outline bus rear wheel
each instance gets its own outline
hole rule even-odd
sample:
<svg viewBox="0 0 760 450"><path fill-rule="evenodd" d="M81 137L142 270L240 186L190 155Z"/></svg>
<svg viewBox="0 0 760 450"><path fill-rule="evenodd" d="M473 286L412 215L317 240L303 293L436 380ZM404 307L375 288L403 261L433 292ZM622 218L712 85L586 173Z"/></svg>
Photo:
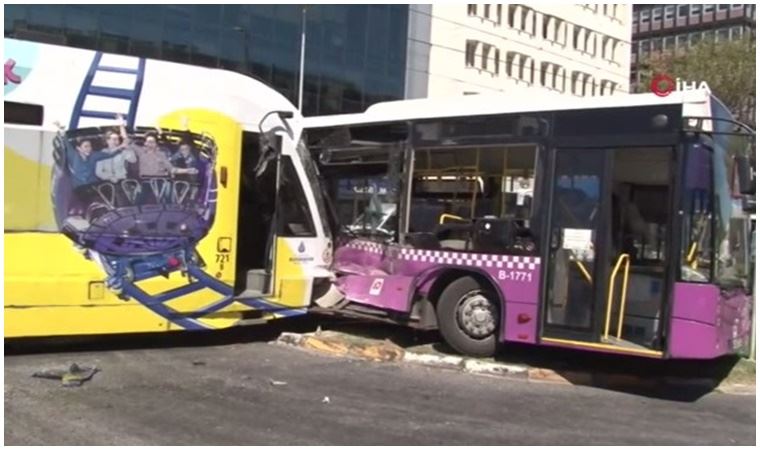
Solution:
<svg viewBox="0 0 760 450"><path fill-rule="evenodd" d="M467 276L455 280L444 289L437 304L436 312L440 331L446 342L457 351L466 355L483 357L495 355L497 343L497 332L499 324L499 309L493 292L485 288L473 277Z"/></svg>

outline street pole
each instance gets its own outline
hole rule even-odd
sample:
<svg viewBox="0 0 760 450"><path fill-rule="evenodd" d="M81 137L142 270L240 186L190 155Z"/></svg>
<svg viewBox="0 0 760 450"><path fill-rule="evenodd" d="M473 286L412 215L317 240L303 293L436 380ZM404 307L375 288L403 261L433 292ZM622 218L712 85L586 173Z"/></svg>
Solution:
<svg viewBox="0 0 760 450"><path fill-rule="evenodd" d="M237 32L241 33L243 37L244 54L243 69L243 74L249 75L250 68L249 67L250 62L248 42L248 29L244 27L238 26L231 28Z"/></svg>
<svg viewBox="0 0 760 450"><path fill-rule="evenodd" d="M303 104L303 95L304 77L305 55L306 31L306 6L302 6L301 40L300 61L299 79L298 100L298 108L299 112L302 112Z"/></svg>

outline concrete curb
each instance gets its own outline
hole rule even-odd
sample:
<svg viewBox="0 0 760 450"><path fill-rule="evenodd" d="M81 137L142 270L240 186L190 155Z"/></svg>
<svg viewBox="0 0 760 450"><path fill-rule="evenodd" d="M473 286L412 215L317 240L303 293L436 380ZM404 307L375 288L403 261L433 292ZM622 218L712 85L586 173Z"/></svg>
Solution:
<svg viewBox="0 0 760 450"><path fill-rule="evenodd" d="M755 386L723 384L718 386L714 379L706 378L648 377L626 374L620 374L585 372L570 370L556 370L545 368L538 368L453 355L431 354L408 351L388 341L376 342L353 342L338 334L325 334L317 333L301 334L285 332L273 343L289 346L338 357L349 357L378 362L401 362L436 368L452 369L474 374L526 380L530 382L564 385L579 385L617 389L655 389L660 388L673 389L696 388L736 395L755 395Z"/></svg>

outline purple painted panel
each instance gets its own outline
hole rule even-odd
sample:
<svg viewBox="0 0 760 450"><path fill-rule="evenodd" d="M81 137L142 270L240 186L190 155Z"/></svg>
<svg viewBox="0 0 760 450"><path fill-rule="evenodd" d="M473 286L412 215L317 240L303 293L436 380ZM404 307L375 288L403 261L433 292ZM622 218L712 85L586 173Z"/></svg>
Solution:
<svg viewBox="0 0 760 450"><path fill-rule="evenodd" d="M502 337L504 341L508 341L528 343L537 343L537 322L539 319L538 303L516 303L512 302L507 305L503 320L503 330Z"/></svg>
<svg viewBox="0 0 760 450"><path fill-rule="evenodd" d="M385 245L367 241L355 240L337 249L334 267L339 276L338 286L352 301L398 311L408 311L411 305L407 305L411 288L426 292L439 273L446 268L460 268L476 271L488 277L499 289L506 303L505 310L510 311L512 303L521 303L520 312L508 317L515 318L527 309L535 316L538 306L540 278L540 259L532 256L482 254L443 250L426 250L407 248L396 245ZM382 295L369 295L369 290L376 278L385 278ZM535 322L531 321L528 341L535 342ZM502 338L506 338L507 330L503 331ZM512 333L515 337L524 331ZM361 281L353 276L363 276Z"/></svg>
<svg viewBox="0 0 760 450"><path fill-rule="evenodd" d="M716 286L708 284L680 283L675 283L672 318L677 319L683 319L700 322L707 324L715 325L718 315L718 308L719 290Z"/></svg>
<svg viewBox="0 0 760 450"><path fill-rule="evenodd" d="M414 281L412 277L398 276L394 276L376 277L364 275L347 275L338 279L337 286L346 296L350 300L357 303L403 312L408 310L407 306L409 293Z"/></svg>
<svg viewBox="0 0 760 450"><path fill-rule="evenodd" d="M669 352L671 357L678 358L711 359L725 353L725 348L721 348L718 338L716 327L711 325L683 319L674 318L671 323L671 331L669 341Z"/></svg>
<svg viewBox="0 0 760 450"><path fill-rule="evenodd" d="M669 354L675 358L691 358L708 359L734 352L747 345L751 330L751 319L750 315L751 297L740 290L721 293L715 285L676 283L674 294L674 301L669 342Z"/></svg>

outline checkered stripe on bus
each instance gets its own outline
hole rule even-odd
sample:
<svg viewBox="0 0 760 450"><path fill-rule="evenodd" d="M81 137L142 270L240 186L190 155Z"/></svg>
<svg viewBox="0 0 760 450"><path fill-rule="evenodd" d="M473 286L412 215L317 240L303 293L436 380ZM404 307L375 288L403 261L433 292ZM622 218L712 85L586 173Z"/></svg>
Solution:
<svg viewBox="0 0 760 450"><path fill-rule="evenodd" d="M353 249L354 249L377 254L383 254L385 246L381 244L373 242L361 241L352 241L346 246Z"/></svg>
<svg viewBox="0 0 760 450"><path fill-rule="evenodd" d="M524 270L535 270L540 264L540 259L536 257L526 256L498 255L429 250L408 249L402 248L401 250L400 259L409 261L453 265L470 266L492 268L500 268Z"/></svg>

